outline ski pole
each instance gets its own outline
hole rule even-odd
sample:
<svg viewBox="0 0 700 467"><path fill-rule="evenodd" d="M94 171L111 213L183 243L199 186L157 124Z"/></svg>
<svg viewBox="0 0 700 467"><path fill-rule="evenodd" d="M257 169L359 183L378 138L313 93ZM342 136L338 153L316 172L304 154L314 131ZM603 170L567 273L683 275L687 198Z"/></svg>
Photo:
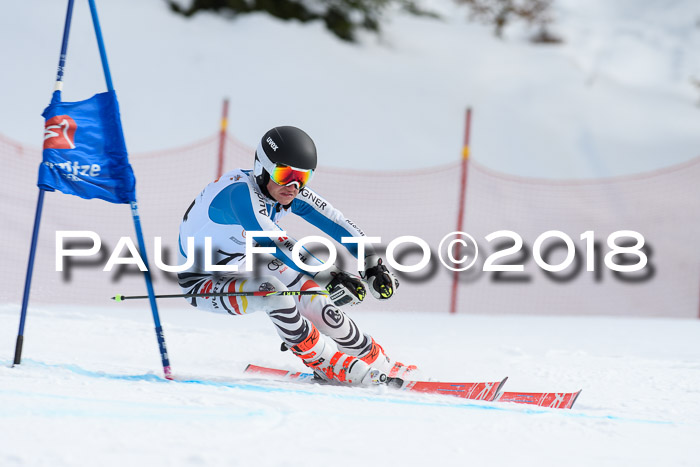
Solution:
<svg viewBox="0 0 700 467"><path fill-rule="evenodd" d="M260 296L264 297L269 296L289 296L312 295L330 295L326 290L318 290L314 291L310 290L305 291L263 291L241 292L204 293L194 294L179 294L157 295L153 298L181 298L204 297L215 297L238 296ZM148 299L150 296L126 296L119 294L111 298L118 302L130 299Z"/></svg>

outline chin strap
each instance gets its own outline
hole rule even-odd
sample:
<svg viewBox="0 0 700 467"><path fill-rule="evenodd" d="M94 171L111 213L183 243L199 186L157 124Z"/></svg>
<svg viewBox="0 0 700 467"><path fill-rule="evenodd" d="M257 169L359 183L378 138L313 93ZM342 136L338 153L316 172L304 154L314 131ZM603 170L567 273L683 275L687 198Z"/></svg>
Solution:
<svg viewBox="0 0 700 467"><path fill-rule="evenodd" d="M288 210L291 206L292 203L290 203L286 205L281 205L279 202L277 203L275 208L277 212L280 212L281 209Z"/></svg>
<svg viewBox="0 0 700 467"><path fill-rule="evenodd" d="M269 175L266 170L263 169L263 173L255 177L255 179L261 191L267 198L272 199L272 197L267 188L267 185L270 179Z"/></svg>

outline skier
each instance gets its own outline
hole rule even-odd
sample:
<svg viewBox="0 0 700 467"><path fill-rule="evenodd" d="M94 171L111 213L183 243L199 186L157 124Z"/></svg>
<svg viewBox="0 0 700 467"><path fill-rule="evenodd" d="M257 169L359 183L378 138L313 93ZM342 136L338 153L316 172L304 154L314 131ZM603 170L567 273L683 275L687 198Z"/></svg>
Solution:
<svg viewBox="0 0 700 467"><path fill-rule="evenodd" d="M416 370L415 366L392 361L370 335L363 332L339 307L358 304L365 298L366 290L361 278L334 267L315 273L308 272L293 263L291 254L295 241L289 237L255 238L257 245L276 248L273 257L257 253L254 271L246 272L246 231L282 231L276 222L290 212L301 217L340 243L342 237L362 237L365 233L326 200L308 187L317 165L317 154L314 141L303 131L290 125L270 129L261 139L256 150L253 170L236 169L225 174L205 188L187 209L180 227L180 261L187 261L187 237L193 237L196 251L194 265L177 275L184 294L195 294L253 291L328 290L330 295L277 296L259 297L228 296L189 297L190 305L207 310L239 315L261 310L267 313L283 342L282 349L288 348L321 379L350 384L380 384L390 377L405 377ZM365 269L359 273L375 299L388 300L395 294L398 283L368 243L365 247ZM205 264L239 267L236 272L205 271ZM203 264L200 256L205 247L205 237L211 237L210 261ZM306 265L317 266L324 263L307 253L300 258ZM345 243L346 248L357 258L358 245ZM337 349L329 342L329 338L335 342Z"/></svg>

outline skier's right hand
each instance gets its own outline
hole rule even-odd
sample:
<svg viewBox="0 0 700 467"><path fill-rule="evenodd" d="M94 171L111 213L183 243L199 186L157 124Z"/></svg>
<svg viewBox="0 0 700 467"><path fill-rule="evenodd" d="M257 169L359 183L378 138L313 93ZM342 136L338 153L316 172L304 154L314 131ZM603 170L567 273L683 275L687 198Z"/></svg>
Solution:
<svg viewBox="0 0 700 467"><path fill-rule="evenodd" d="M315 282L326 289L329 293L330 300L338 307L345 305L355 305L361 303L364 299L366 295L366 290L360 278L343 271L335 267L332 267L324 271L319 272L314 278Z"/></svg>

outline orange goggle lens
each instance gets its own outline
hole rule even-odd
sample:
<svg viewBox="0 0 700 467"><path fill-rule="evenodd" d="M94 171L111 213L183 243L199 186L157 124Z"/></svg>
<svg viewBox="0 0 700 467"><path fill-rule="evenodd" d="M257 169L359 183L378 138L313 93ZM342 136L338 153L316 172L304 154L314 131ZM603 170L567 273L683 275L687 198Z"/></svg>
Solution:
<svg viewBox="0 0 700 467"><path fill-rule="evenodd" d="M302 170L287 166L275 166L275 169L269 174L272 181L281 186L286 186L295 182L298 183L300 189L308 183L313 173L313 170Z"/></svg>

